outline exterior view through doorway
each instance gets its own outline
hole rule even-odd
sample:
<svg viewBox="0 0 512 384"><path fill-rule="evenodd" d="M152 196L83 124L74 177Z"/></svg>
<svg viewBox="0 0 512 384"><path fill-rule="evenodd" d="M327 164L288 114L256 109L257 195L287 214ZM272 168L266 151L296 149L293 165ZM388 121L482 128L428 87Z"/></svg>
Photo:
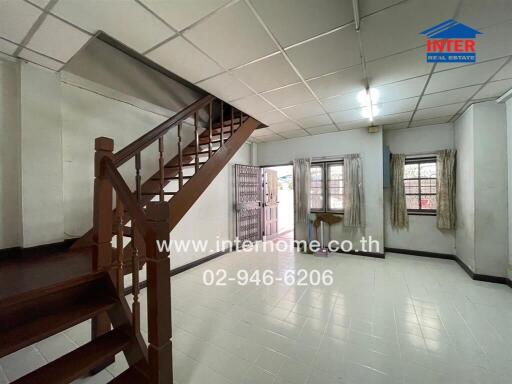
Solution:
<svg viewBox="0 0 512 384"><path fill-rule="evenodd" d="M293 241L294 237L294 202L293 179L293 165L280 165L280 166L263 167L264 207L263 211L264 234L267 239L274 240L282 240Z"/></svg>

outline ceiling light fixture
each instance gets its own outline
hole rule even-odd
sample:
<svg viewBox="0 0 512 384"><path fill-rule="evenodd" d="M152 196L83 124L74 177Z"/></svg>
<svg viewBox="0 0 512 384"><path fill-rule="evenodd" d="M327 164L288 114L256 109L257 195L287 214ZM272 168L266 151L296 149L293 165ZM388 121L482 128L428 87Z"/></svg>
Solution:
<svg viewBox="0 0 512 384"><path fill-rule="evenodd" d="M367 89L362 90L358 93L357 98L359 103L363 108L361 114L364 118L368 118L373 124L374 119L379 113L379 109L375 104L379 98L379 92L374 89L365 88Z"/></svg>
<svg viewBox="0 0 512 384"><path fill-rule="evenodd" d="M360 27L360 20L359 7L358 0L352 0L354 16L355 27L356 31L359 31Z"/></svg>

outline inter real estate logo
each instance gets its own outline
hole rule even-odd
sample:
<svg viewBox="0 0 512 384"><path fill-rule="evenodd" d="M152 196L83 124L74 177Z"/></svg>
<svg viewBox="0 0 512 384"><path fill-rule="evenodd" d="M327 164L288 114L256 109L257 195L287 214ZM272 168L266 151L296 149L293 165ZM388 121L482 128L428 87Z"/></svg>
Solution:
<svg viewBox="0 0 512 384"><path fill-rule="evenodd" d="M428 38L427 43L427 49L426 58L428 63L472 63L476 62L476 36L482 33L468 26L451 19L450 19L435 26L420 32Z"/></svg>

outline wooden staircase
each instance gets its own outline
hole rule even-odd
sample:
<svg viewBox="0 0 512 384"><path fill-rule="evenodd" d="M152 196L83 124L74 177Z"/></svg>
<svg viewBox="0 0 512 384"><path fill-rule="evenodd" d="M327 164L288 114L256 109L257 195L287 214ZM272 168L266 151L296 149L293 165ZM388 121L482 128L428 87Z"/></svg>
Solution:
<svg viewBox="0 0 512 384"><path fill-rule="evenodd" d="M92 272L0 299L0 358L65 330L92 318L92 341L15 381L15 383L68 383L91 372L97 372L113 362L116 354L123 352L130 368L114 379L112 383L172 383L172 348L170 266L169 253L157 248L157 241L168 241L170 232L181 219L251 134L261 123L210 95L189 106L115 154L113 140L102 137L96 138L93 229L76 242L72 247L91 259ZM139 291L139 269L146 263L147 303L147 345L141 334ZM141 175L141 152L154 144L158 146L158 169L143 183ZM172 129L177 129L176 155L170 160L165 159L164 136ZM135 191L131 190L117 168L131 160L134 162L134 176ZM132 277L132 302L128 303L125 297L124 277L127 273ZM183 132L191 123L193 128L193 141L185 145L182 140Z"/></svg>

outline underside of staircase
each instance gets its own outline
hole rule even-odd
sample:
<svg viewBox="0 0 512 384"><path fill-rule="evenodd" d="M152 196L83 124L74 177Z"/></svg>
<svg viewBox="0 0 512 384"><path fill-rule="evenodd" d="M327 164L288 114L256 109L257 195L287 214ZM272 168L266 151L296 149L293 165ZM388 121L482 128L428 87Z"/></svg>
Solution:
<svg viewBox="0 0 512 384"><path fill-rule="evenodd" d="M6 356L92 318L91 341L67 354L18 379L14 383L66 383L101 370L113 362L117 354L123 353L130 367L125 372L113 379L112 383L172 383L170 254L157 248L157 241L168 241L170 233L252 133L262 123L208 94L124 148L114 153L114 141L103 137L95 140L94 227L74 244L70 252L56 256L53 262L34 264L25 277L35 276L30 290L15 290L8 295L0 295L0 358ZM140 324L139 271L146 264L147 300L147 341L143 338ZM143 181L141 175L141 153L152 145L158 147L158 166L147 180ZM165 155L164 136L172 130L176 130L177 138L175 155L168 160ZM130 187L117 168L133 160L134 191ZM131 274L132 284L130 303L125 298L124 277ZM66 270L66 260L81 260L80 268ZM193 131L193 141L184 144L182 138L185 129Z"/></svg>

